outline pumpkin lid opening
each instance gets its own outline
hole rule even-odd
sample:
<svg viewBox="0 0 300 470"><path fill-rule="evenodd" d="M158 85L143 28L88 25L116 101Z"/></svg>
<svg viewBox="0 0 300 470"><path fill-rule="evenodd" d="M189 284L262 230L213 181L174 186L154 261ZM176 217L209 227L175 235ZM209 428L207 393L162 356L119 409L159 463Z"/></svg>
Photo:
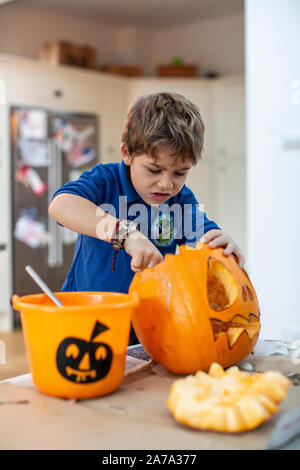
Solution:
<svg viewBox="0 0 300 470"><path fill-rule="evenodd" d="M238 289L237 284L233 276L229 270L220 262L212 258L209 258L208 263L207 286L207 294L209 303L212 309L217 310L222 310L231 306L235 301L238 295Z"/></svg>

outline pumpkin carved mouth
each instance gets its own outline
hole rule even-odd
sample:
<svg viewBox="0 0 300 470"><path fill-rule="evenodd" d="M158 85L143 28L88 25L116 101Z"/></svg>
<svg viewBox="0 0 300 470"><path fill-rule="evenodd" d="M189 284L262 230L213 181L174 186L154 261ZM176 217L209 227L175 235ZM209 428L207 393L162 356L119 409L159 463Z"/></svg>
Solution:
<svg viewBox="0 0 300 470"><path fill-rule="evenodd" d="M210 257L208 261L207 294L209 303L212 309L220 313L224 310L232 306L238 296L238 287L234 278L229 270L220 262ZM226 335L229 348L232 348L244 332L247 334L249 339L252 339L255 335L259 333L260 326L259 317L253 313L249 313L248 317L238 314L234 315L229 321L223 321L217 318L210 318L215 341L223 335ZM245 303L248 299L252 301L254 297L249 285L246 285L242 287L242 298Z"/></svg>
<svg viewBox="0 0 300 470"><path fill-rule="evenodd" d="M249 339L252 339L255 335L259 333L260 325L258 316L252 313L250 313L247 318L243 316L238 314L233 317L230 321L226 322L214 318L210 318L210 320L214 336L215 341L223 335L226 335L228 342L229 347L232 348L244 332L248 335Z"/></svg>

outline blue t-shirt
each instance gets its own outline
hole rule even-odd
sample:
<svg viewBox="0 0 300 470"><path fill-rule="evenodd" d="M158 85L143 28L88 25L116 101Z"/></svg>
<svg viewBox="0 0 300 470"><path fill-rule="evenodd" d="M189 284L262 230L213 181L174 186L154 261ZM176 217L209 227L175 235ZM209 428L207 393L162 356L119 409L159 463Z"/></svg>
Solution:
<svg viewBox="0 0 300 470"><path fill-rule="evenodd" d="M120 219L131 220L138 224L138 229L146 235L163 255L170 253L175 254L177 245L186 244L194 245L208 230L220 228L213 222L207 219L206 214L199 209L199 205L192 191L184 185L179 193L159 206L151 206L145 203L134 188L130 180L129 169L123 161L119 163L98 164L90 170L84 171L78 180L69 182L56 191L53 197L61 193L68 193L84 197L102 209ZM61 291L96 291L119 292L127 293L134 274L130 267L131 258L124 250L120 250L116 256L114 272L111 268L115 251L108 242L92 237L79 234L77 238L73 262Z"/></svg>

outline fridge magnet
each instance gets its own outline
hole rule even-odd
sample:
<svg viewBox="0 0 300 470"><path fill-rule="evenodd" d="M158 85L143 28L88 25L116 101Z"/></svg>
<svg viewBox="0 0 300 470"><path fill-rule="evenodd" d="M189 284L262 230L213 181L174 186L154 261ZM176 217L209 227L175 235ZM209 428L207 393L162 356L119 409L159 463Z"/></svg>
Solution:
<svg viewBox="0 0 300 470"><path fill-rule="evenodd" d="M46 244L47 236L45 224L34 219L30 213L30 211L22 210L21 215L17 221L15 226L14 235L16 239L24 243L32 248L37 248L41 246Z"/></svg>
<svg viewBox="0 0 300 470"><path fill-rule="evenodd" d="M74 144L71 150L67 155L66 157L68 162L73 168L77 168L87 164L88 163L95 157L96 151L95 153L95 148L93 146L86 142L79 142Z"/></svg>
<svg viewBox="0 0 300 470"><path fill-rule="evenodd" d="M96 129L94 125L89 125L80 130L76 129L71 123L66 120L60 118L56 118L52 120L52 128L55 135L56 142L59 148L64 152L69 153L74 145L79 142L87 141L87 139L95 134Z"/></svg>
<svg viewBox="0 0 300 470"><path fill-rule="evenodd" d="M81 142L87 140L87 139L95 134L95 126L91 125L89 125L83 129L79 131L76 131L76 139Z"/></svg>
<svg viewBox="0 0 300 470"><path fill-rule="evenodd" d="M47 138L47 114L45 111L33 109L19 109L18 112L20 137L26 139L33 139L42 140Z"/></svg>
<svg viewBox="0 0 300 470"><path fill-rule="evenodd" d="M49 155L47 146L47 142L43 141L35 141L31 140L19 139L18 144L18 151L21 157L25 164L31 167L45 167L49 165Z"/></svg>
<svg viewBox="0 0 300 470"><path fill-rule="evenodd" d="M55 134L55 138L57 146L64 152L69 152L73 145L75 140L76 132L73 126L65 120L59 118L53 119L52 124L53 130Z"/></svg>
<svg viewBox="0 0 300 470"><path fill-rule="evenodd" d="M44 194L47 190L47 185L40 177L36 170L26 165L22 165L16 172L15 179L31 189L36 196L40 196Z"/></svg>

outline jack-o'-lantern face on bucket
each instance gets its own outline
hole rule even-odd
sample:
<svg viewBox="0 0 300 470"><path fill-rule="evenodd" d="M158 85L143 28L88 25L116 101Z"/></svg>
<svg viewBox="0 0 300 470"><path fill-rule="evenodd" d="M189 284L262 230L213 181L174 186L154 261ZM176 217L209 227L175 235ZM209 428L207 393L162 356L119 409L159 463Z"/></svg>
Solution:
<svg viewBox="0 0 300 470"><path fill-rule="evenodd" d="M100 342L94 342L94 338L109 328L97 321L93 330L91 337L89 341L80 338L70 337L64 339L60 344L57 351L56 360L58 371L68 380L81 384L95 382L104 378L108 373L111 366L113 354L111 349L107 344Z"/></svg>
<svg viewBox="0 0 300 470"><path fill-rule="evenodd" d="M180 255L166 255L164 261L153 268L147 269L135 275L129 290L138 292L140 299L140 303L133 313L132 322L138 338L150 356L170 371L181 374L190 374L200 370L207 371L212 363L216 362L226 367L236 363L246 357L254 349L260 329L260 315L258 301L253 287L246 271L240 268L233 255L225 256L222 248L211 249L207 244L198 243L196 249L185 246L180 247Z"/></svg>

